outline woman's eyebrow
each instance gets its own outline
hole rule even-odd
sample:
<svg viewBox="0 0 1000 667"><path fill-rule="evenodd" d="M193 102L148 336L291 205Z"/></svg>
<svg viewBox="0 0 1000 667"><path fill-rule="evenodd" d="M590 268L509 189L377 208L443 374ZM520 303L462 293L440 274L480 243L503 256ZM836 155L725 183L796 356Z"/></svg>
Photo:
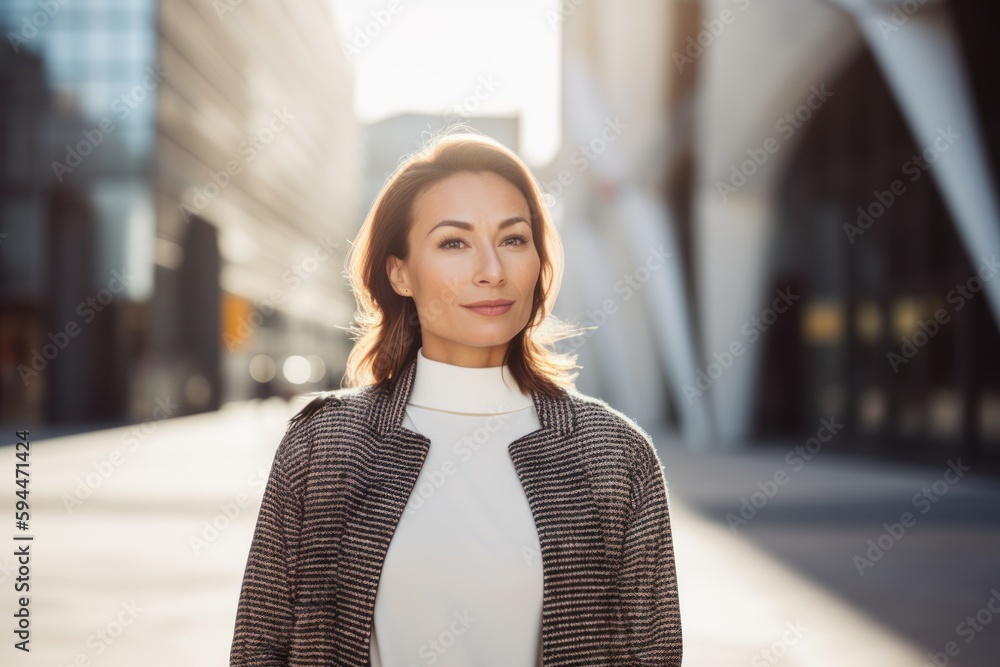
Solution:
<svg viewBox="0 0 1000 667"><path fill-rule="evenodd" d="M451 226L460 228L470 232L473 228L472 223L456 220L446 219L441 221L429 230L428 235L438 228L444 226ZM530 225L530 222L522 216L514 216L504 220L500 223L498 228L501 230L519 222L523 222Z"/></svg>

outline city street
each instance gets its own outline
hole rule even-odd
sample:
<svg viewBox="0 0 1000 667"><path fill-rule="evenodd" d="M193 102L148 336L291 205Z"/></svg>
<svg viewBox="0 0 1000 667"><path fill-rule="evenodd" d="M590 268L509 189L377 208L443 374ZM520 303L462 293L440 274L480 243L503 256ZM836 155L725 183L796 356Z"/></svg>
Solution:
<svg viewBox="0 0 1000 667"><path fill-rule="evenodd" d="M969 642L954 627L986 604L995 585L1000 526L996 511L975 514L972 508L997 507L1000 492L994 484L964 478L862 577L852 560L905 506L911 492L934 480L926 470L905 471L818 455L776 491L752 518L732 531L725 516L740 513L740 499L762 488L755 484L786 465L782 451L769 449L758 453L696 455L653 433L667 469L684 620L685 666L739 665L921 667L927 651L955 639L962 652L948 664L986 667L1000 648L995 628L986 627ZM31 655L21 658L8 643L3 664L135 666L226 665L243 567L270 462L294 405L272 399L228 405L220 412L36 441L31 448ZM17 566L11 548L2 559L4 617L11 620L15 603L11 583ZM4 450L13 470L13 447Z"/></svg>
<svg viewBox="0 0 1000 667"><path fill-rule="evenodd" d="M313 392L391 382L421 355L429 367L463 377L415 381L447 416L481 412L523 397L497 383L497 401L479 383L504 363L521 389L575 385L643 426L659 452L667 487L687 667L1000 667L1000 2L897 0L0 2L0 667L201 667L228 665L245 566L275 454L290 420ZM624 604L649 599L629 576L633 565L650 574L670 557L646 536L641 512L617 522L613 502L644 496L614 473L639 470L632 455L589 464L581 476L529 447L514 458L545 467L549 476L511 475L505 449L445 492L468 494L439 508L469 511L469 519L425 513L412 543L381 518L411 487L386 446L353 457L376 472L313 513L292 575L315 576L317 585L292 585L298 627L312 623L302 650L317 664L366 662L350 639L365 638L370 603L397 600L389 563L418 564L394 580L428 582L398 607L425 620L386 628L385 667L512 667L537 649L514 625L535 615L515 606L444 656L458 632L444 629L479 588L469 582L490 582L487 598L526 601L496 565L541 527L547 619L573 613L574 630L545 632L548 663L579 650L596 627L654 644L621 604L621 614L594 614L584 603L610 610L605 583ZM303 497L321 504L331 484L345 484L354 473L311 474ZM452 461L426 466L413 486L437 493ZM365 569L372 545L397 547L384 570ZM449 554L450 597L425 563ZM605 430L582 431L582 446L610 449ZM329 526L357 526L358 535L324 544ZM332 609L321 598L333 573L343 599ZM532 513L503 505L526 489ZM440 618L428 613L428 601L450 601ZM455 442L417 425L433 442Z"/></svg>

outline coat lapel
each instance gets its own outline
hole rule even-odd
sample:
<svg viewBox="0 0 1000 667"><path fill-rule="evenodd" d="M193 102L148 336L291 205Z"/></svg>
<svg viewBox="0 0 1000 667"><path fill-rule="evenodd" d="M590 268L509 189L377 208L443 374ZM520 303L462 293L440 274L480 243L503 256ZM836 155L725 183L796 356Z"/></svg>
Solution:
<svg viewBox="0 0 1000 667"><path fill-rule="evenodd" d="M533 397L541 428L509 443L508 451L527 498L539 536L544 582L542 617L543 658L546 666L557 664L556 656L571 644L573 652L586 649L596 656L604 655L604 646L588 646L587 638L602 634L591 630L607 628L607 614L595 615L593 610L610 610L612 606L606 595L612 574L595 502L574 435L576 425L570 397L564 392L558 399L535 393ZM393 535L412 492L430 446L430 439L401 426L416 371L416 359L406 366L391 389L379 391L373 397L366 417L374 436L374 467L359 483L363 491L348 508L337 561L334 631L340 664L368 665L372 620L382 567ZM569 608L580 609L572 631L556 627L556 616Z"/></svg>
<svg viewBox="0 0 1000 667"><path fill-rule="evenodd" d="M507 447L530 506L538 533L543 567L542 654L544 666L570 664L569 657L587 655L591 665L603 665L610 659L609 648L599 641L613 620L610 616L615 605L611 597L613 572L608 561L605 540L591 486L582 461L578 441L571 437L575 430L571 405L565 396L559 399L535 398L541 422L543 409L548 426L514 441ZM572 627L560 627L569 609L573 610Z"/></svg>

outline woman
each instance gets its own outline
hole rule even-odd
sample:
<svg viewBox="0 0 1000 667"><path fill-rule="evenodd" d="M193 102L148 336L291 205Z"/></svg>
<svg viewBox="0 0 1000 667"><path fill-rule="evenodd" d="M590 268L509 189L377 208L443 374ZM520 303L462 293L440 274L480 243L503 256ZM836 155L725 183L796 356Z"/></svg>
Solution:
<svg viewBox="0 0 1000 667"><path fill-rule="evenodd" d="M682 640L666 486L659 458L648 435L627 416L573 388L575 359L552 352L551 342L578 333L549 315L561 281L562 247L533 176L518 156L493 139L469 132L440 135L394 172L380 192L351 249L348 272L359 310L344 388L315 398L293 418L277 450L263 498L240 593L230 665L526 666L602 665L676 667L681 664Z"/></svg>

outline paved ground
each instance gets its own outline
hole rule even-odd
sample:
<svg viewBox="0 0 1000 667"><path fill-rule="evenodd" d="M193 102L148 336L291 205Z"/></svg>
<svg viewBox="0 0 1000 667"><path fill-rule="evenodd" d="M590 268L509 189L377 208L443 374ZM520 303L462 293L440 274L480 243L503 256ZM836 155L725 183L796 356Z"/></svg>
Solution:
<svg viewBox="0 0 1000 667"><path fill-rule="evenodd" d="M960 478L944 460L939 467L914 467L854 459L822 452L802 466L785 462L790 449L778 448L743 454L695 454L673 445L666 436L658 438L672 499L688 515L676 529L684 598L681 603L697 604L698 613L684 617L699 631L705 629L710 605L749 624L770 616L771 637L777 638L778 619L802 619L809 628L800 644L790 648L781 664L950 665L985 667L1000 666L1000 613L1000 586L1000 482L965 471ZM726 621L691 646L692 665L711 664L700 659L728 634ZM735 650L725 664L753 664L746 656L754 640L765 649L769 635L761 629L738 654ZM825 645L816 657L803 654L807 637ZM766 583L764 572L776 574L786 583ZM762 561L744 562L748 550L761 557ZM850 658L826 652L854 649ZM825 619L822 610L836 611L836 617ZM881 646L885 657L875 657Z"/></svg>
<svg viewBox="0 0 1000 667"><path fill-rule="evenodd" d="M1000 586L1000 487L963 475L924 515L912 502L912 494L942 478L945 469L910 469L819 456L799 471L792 471L780 449L739 456L703 456L690 453L653 433L668 471L681 591L687 667L743 665L918 667L928 663L927 650L942 651L949 640L959 652L948 665L995 667L1000 650L1000 617L976 631L956 628L969 614L986 620L991 590ZM32 492L31 655L12 649L15 565L11 527L1 538L10 546L0 549L0 613L8 622L0 665L191 666L227 665L237 594L267 470L293 405L275 400L227 406L222 412L153 423L36 441L31 451ZM908 509L917 519L861 577L852 559ZM780 468L790 476L735 533L724 519ZM4 458L13 481L13 448L2 448Z"/></svg>

